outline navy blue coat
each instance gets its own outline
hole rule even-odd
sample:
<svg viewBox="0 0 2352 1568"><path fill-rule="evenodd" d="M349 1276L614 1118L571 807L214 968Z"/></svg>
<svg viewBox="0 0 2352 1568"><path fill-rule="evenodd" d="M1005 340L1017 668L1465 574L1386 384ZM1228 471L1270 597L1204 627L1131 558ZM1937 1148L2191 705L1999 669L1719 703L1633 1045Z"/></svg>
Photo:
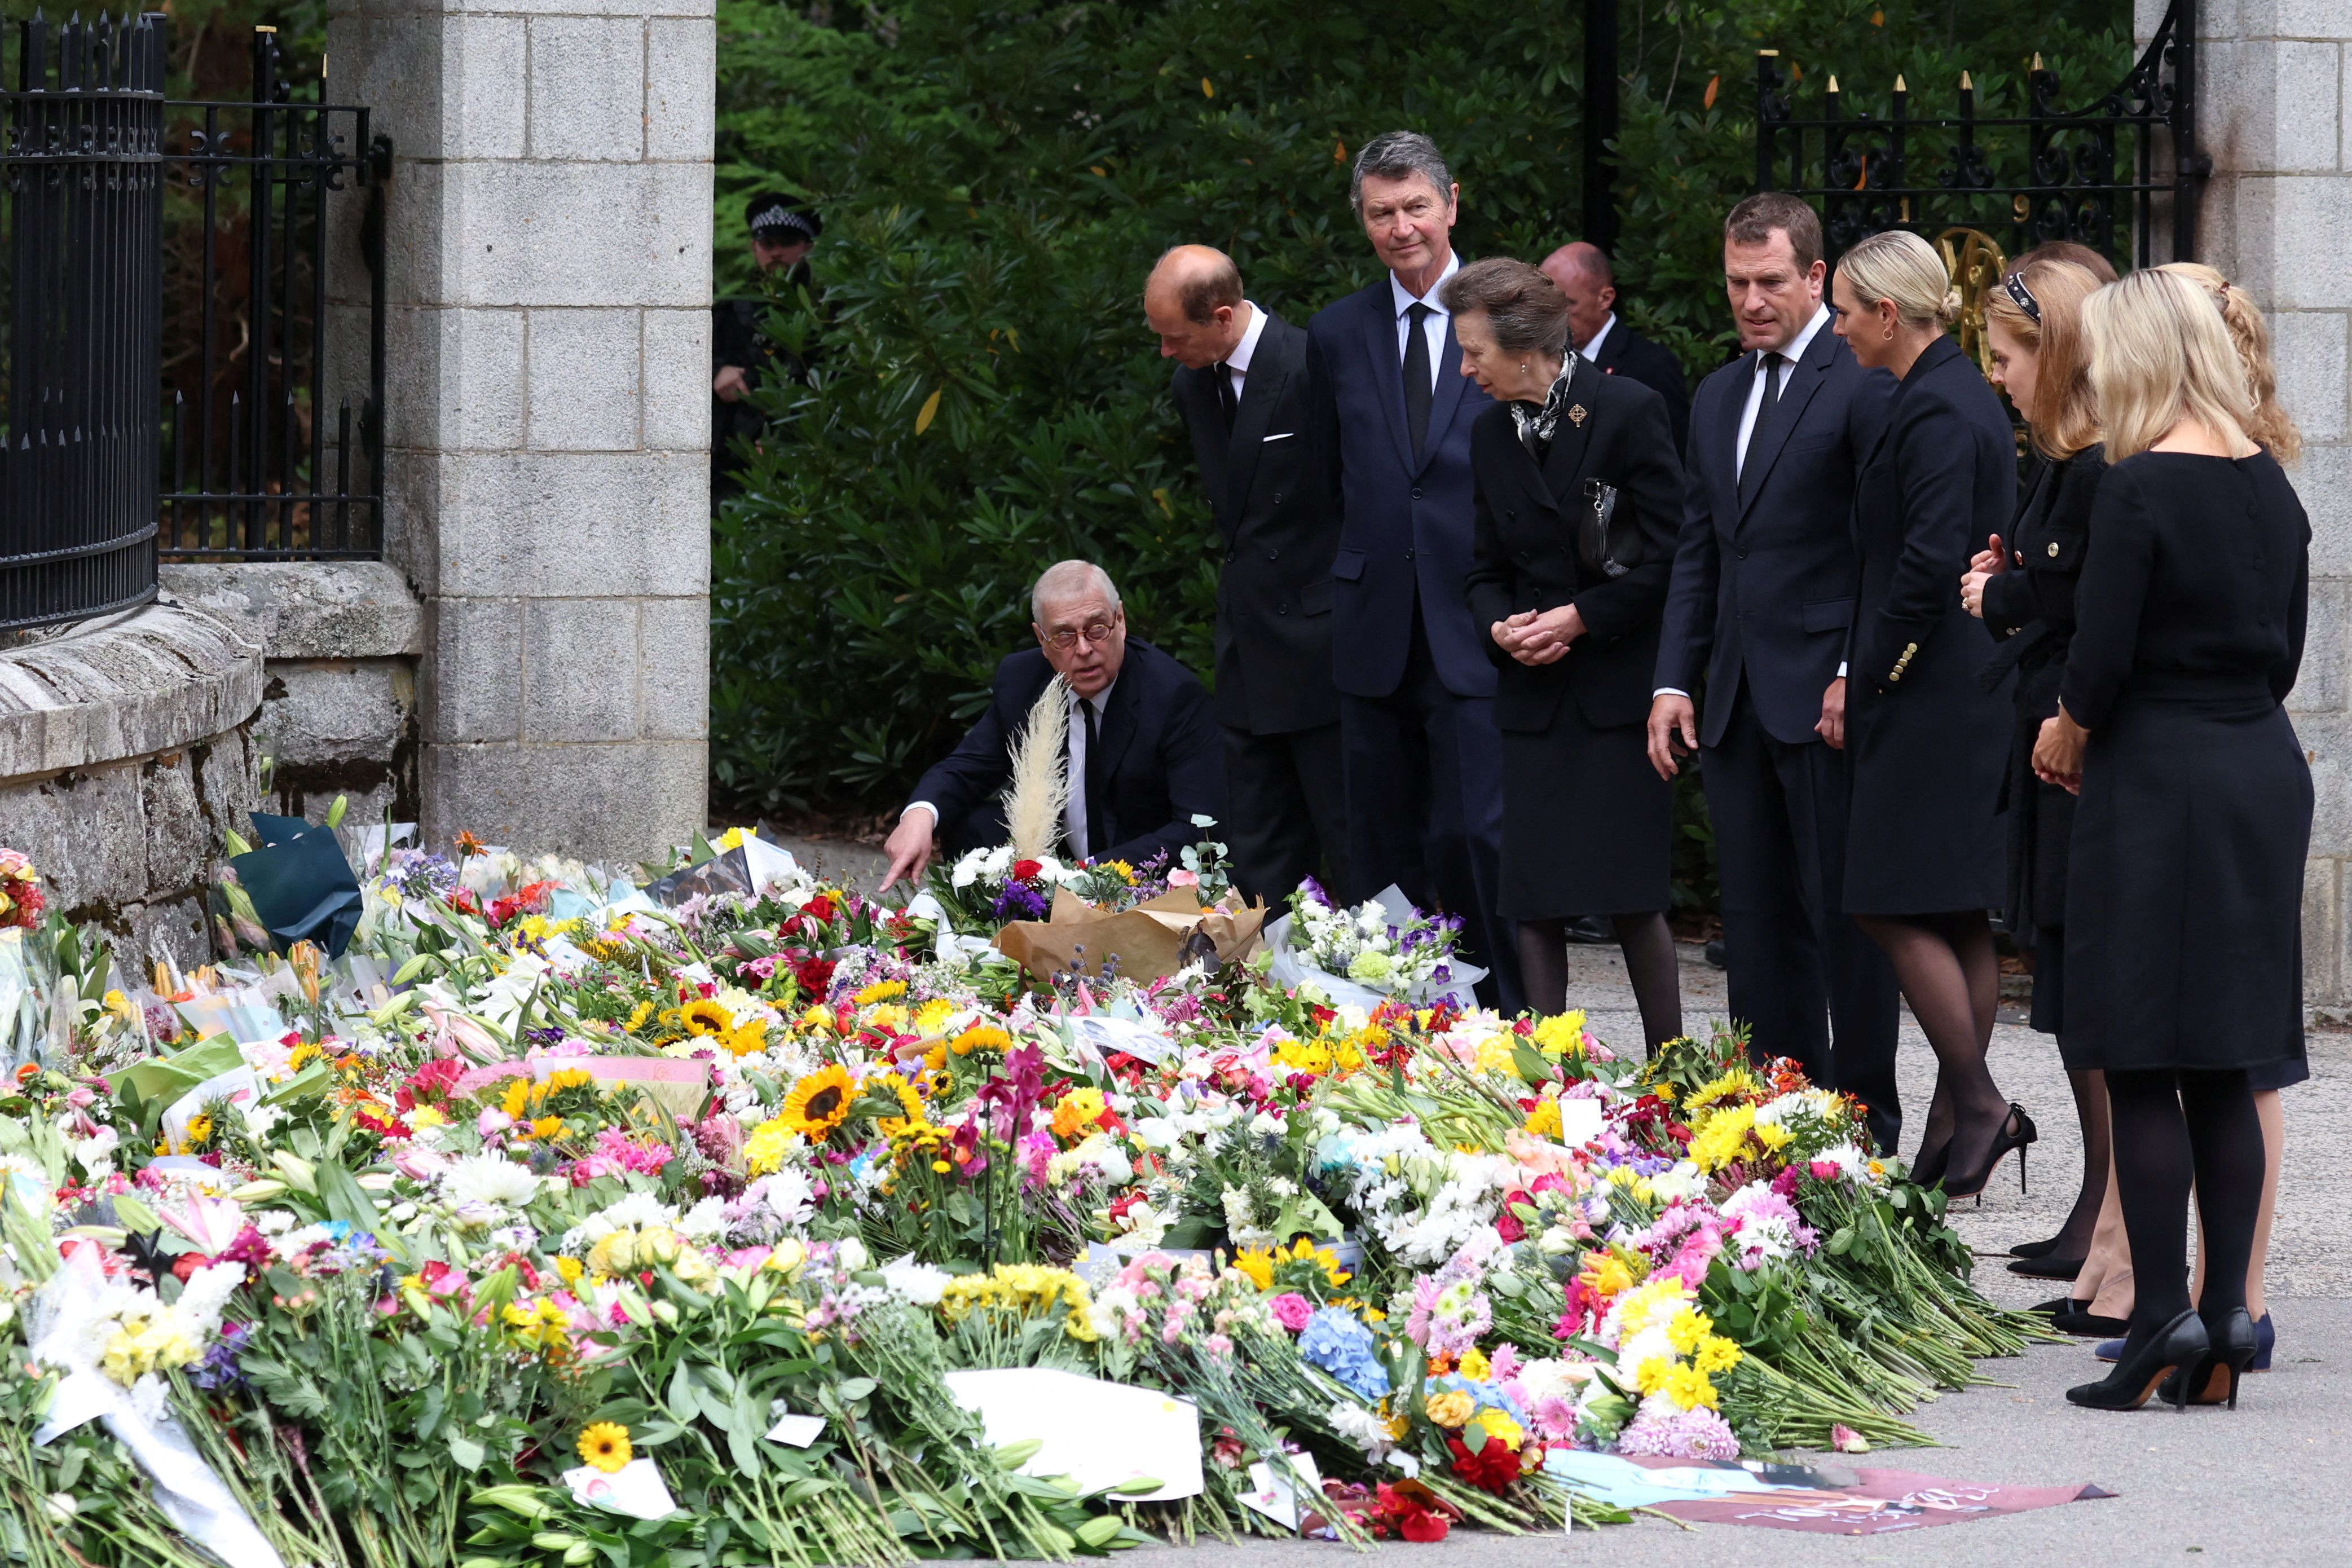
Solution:
<svg viewBox="0 0 2352 1568"><path fill-rule="evenodd" d="M1885 372L1865 372L1826 321L1786 379L1777 407L1752 435L1748 461L1734 478L1738 426L1754 383L1756 354L1748 353L1712 373L1702 384L1692 409L1685 512L1661 635L1655 685L1699 695L1702 675L1706 684L1700 738L1708 747L1719 744L1743 676L1762 727L1784 744L1812 742L1825 689L1836 675L1854 614L1861 568L1849 525L1857 472L1875 447L1896 382Z"/></svg>
<svg viewBox="0 0 2352 1568"><path fill-rule="evenodd" d="M1162 850L1171 856L1203 837L1192 819L1196 814L1223 818L1225 807L1223 741L1208 695L1195 677L1173 658L1130 634L1120 671L1099 729L1107 765L1103 794L1108 826L1097 828L1097 842L1109 842L1095 858L1139 864ZM1053 673L1042 649L1032 646L1006 657L996 669L990 705L951 754L925 773L908 799L931 803L939 812L939 835L950 853L1003 843L1005 829L999 796L1010 783L1012 744Z"/></svg>
<svg viewBox="0 0 2352 1568"><path fill-rule="evenodd" d="M1410 449L1391 283L1385 273L1376 283L1328 307L1309 322L1310 414L1321 471L1341 523L1332 570L1331 613L1335 680L1341 692L1370 699L1395 693L1406 671L1416 592L1431 655L1443 685L1454 697L1491 698L1497 678L1464 594L1473 558L1474 496L1471 454L1473 423L1494 401L1459 374L1460 353L1448 317L1423 453L1417 459Z"/></svg>

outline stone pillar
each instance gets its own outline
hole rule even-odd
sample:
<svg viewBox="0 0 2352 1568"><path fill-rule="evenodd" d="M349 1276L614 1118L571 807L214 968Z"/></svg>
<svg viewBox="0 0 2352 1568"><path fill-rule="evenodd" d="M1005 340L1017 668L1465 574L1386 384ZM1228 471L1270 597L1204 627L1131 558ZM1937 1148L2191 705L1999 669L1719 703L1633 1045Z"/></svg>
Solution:
<svg viewBox="0 0 2352 1568"><path fill-rule="evenodd" d="M2347 391L2347 353L2352 353L2352 6L2342 0L2200 0L2198 135L2214 167L2199 211L2198 256L2252 293L2266 310L2280 376L2279 397L2305 437L2302 460L2288 471L2313 524L2308 648L2289 709L2312 765L2316 804L2305 911L2306 995L2316 1007L2341 1007L2352 991L2352 683L2347 683L2347 651L2352 645L2352 392ZM2140 37L2147 38L2162 15L2162 5L2138 0Z"/></svg>
<svg viewBox="0 0 2352 1568"><path fill-rule="evenodd" d="M463 828L520 850L637 860L682 842L704 822L708 685L709 305L715 41L712 0L523 0L494 12L453 0L338 0L329 36L334 98L370 106L395 148L388 209L387 554L424 600L426 620L419 695L424 829L436 846Z"/></svg>

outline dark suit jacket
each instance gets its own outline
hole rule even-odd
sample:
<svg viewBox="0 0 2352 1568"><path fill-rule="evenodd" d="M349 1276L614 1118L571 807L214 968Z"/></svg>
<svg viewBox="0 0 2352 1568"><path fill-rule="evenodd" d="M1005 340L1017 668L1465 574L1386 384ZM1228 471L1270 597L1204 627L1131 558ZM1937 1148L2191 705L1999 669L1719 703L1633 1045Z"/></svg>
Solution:
<svg viewBox="0 0 2352 1568"><path fill-rule="evenodd" d="M1319 311L1309 324L1313 421L1326 493L1340 525L1332 571L1332 631L1336 683L1342 693L1374 699L1395 693L1406 671L1416 596L1435 670L1448 692L1459 697L1492 697L1496 678L1463 594L1472 553L1471 422L1492 400L1459 374L1460 353L1448 320L1423 452L1410 452L1397 326L1389 277Z"/></svg>
<svg viewBox="0 0 2352 1568"><path fill-rule="evenodd" d="M1132 635L1099 731L1106 769L1103 794L1108 826L1095 828L1097 842L1110 844L1095 858L1140 863L1162 850L1171 855L1201 838L1193 816L1224 816L1223 743L1205 689L1181 663ZM1053 674L1042 650L1034 647L1009 655L997 667L990 705L951 754L923 775L910 797L937 806L940 837L951 852L1003 843L1004 825L999 796L1010 782L1012 743Z"/></svg>
<svg viewBox="0 0 2352 1568"><path fill-rule="evenodd" d="M1611 378L1588 361L1580 361L1570 387L1570 416L1560 419L1540 468L1517 436L1508 405L1492 405L1473 426L1473 458L1476 479L1475 561L1466 587L1470 608L1499 673L1495 721L1505 731L1542 731L1551 723L1562 693L1572 692L1586 720L1597 728L1639 724L1649 711L1661 615L1672 569L1682 489L1664 401L1631 377ZM1613 579L1583 567L1575 546L1589 479L1618 487L1618 517L1636 522L1645 548L1630 571ZM1491 625L1522 610L1556 608L1573 601L1588 628L1563 658L1543 667L1524 666L1492 644Z"/></svg>
<svg viewBox="0 0 2352 1568"><path fill-rule="evenodd" d="M1686 449L1690 403L1686 380L1680 362L1669 350L1633 332L1621 315L1608 331L1591 362L1605 374L1626 376L1658 392L1664 399L1678 456Z"/></svg>
<svg viewBox="0 0 2352 1568"><path fill-rule="evenodd" d="M1258 734L1286 733L1336 723L1339 705L1332 678L1329 572L1339 528L1316 481L1310 438L1307 333L1268 312L1252 359L1232 431L1226 429L1212 370L1176 369L1172 398L1188 428L1224 552L1219 584L1215 642L1215 710L1220 723Z"/></svg>
<svg viewBox="0 0 2352 1568"><path fill-rule="evenodd" d="M1824 691L1835 677L1853 616L1860 568L1849 526L1856 472L1874 447L1895 382L1884 372L1864 372L1826 321L1788 376L1774 413L1753 434L1746 466L1735 479L1738 430L1756 373L1757 354L1745 354L1706 377L1695 401L1685 467L1685 506L1660 644L1654 684L1698 695L1705 677L1702 742L1718 744L1743 679L1763 728L1784 744L1813 742Z"/></svg>

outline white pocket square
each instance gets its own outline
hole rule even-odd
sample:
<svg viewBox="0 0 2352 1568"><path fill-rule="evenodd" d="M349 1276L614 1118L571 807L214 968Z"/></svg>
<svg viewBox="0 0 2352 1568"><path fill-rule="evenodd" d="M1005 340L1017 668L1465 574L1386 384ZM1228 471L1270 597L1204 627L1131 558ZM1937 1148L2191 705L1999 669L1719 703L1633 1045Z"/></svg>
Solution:
<svg viewBox="0 0 2352 1568"><path fill-rule="evenodd" d="M1265 442L1273 442L1291 438L1297 432L1286 432L1276 434L1269 434L1261 438Z"/></svg>

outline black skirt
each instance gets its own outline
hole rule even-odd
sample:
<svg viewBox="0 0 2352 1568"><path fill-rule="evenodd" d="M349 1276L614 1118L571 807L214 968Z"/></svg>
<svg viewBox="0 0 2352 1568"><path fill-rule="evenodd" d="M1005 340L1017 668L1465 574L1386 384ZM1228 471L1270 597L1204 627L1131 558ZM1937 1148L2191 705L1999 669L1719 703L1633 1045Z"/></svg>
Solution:
<svg viewBox="0 0 2352 1568"><path fill-rule="evenodd" d="M2257 1087L2279 1087L2305 1076L2300 914L2314 798L2308 766L2286 714L2273 703L2126 699L2091 736L2069 853L2063 1058L2070 1069L2246 1069Z"/></svg>
<svg viewBox="0 0 2352 1568"><path fill-rule="evenodd" d="M1504 780L1503 874L1499 912L1507 919L1537 920L1664 910L1669 907L1674 806L1673 787L1659 776L1647 759L1646 725L1593 727L1571 693L1560 700L1551 724L1542 731L1503 731Z"/></svg>

